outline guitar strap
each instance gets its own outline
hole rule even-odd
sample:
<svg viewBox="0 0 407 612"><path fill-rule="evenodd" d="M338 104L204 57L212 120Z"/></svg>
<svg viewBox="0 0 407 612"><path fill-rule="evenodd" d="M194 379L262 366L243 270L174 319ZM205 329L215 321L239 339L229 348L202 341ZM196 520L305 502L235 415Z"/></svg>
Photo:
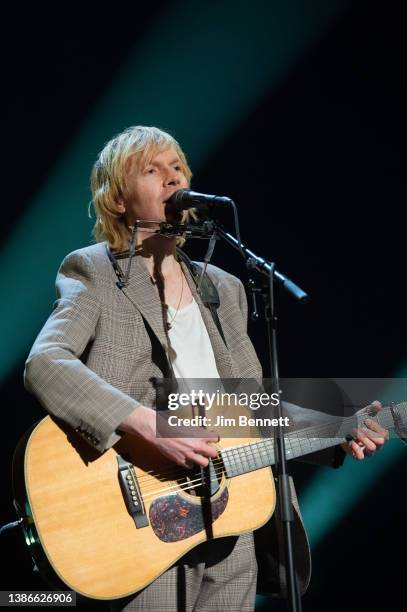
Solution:
<svg viewBox="0 0 407 612"><path fill-rule="evenodd" d="M214 322L225 345L227 347L226 341L217 312L220 304L220 299L217 289L205 270L202 277L202 265L192 261L185 252L178 248L177 249L177 255L185 264L188 268L194 281L198 291L205 306L209 308Z"/></svg>

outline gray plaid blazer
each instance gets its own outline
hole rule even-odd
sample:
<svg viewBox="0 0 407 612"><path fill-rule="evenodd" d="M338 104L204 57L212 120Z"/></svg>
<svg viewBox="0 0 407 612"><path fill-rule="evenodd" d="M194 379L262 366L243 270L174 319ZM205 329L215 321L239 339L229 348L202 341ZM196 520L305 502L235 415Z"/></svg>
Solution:
<svg viewBox="0 0 407 612"><path fill-rule="evenodd" d="M166 375L168 340L164 323L164 312L156 286L152 283L146 267L139 255L133 259L129 285L123 289L118 289L116 275L108 257L105 242L72 252L63 261L56 279L57 299L52 313L35 341L26 363L25 387L34 394L49 413L65 421L99 451L103 452L119 440L118 425L140 404L154 406L156 392L150 379ZM218 313L227 346L223 341L209 310L202 302L187 266L182 262L184 273L193 295L198 304L212 344L219 374L223 378L262 378L261 366L247 332L247 305L244 287L239 279L214 266L208 266L207 272L218 290L220 301ZM277 551L281 548L281 535L275 517L254 536L259 560L259 583L263 592L276 592L283 587L283 560ZM296 552L301 591L305 592L310 576L310 551L300 515L295 489L292 485L296 522ZM332 455L325 453L315 462L334 465Z"/></svg>

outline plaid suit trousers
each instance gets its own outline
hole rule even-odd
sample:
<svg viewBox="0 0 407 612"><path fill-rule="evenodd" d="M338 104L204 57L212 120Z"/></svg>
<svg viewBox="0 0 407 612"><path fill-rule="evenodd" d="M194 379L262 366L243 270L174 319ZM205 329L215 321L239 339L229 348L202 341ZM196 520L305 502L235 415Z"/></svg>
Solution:
<svg viewBox="0 0 407 612"><path fill-rule="evenodd" d="M229 537L203 543L188 553L175 565L137 595L111 602L110 607L112 612L126 611L157 612L253 612L255 603L257 568L252 532L236 537Z"/></svg>

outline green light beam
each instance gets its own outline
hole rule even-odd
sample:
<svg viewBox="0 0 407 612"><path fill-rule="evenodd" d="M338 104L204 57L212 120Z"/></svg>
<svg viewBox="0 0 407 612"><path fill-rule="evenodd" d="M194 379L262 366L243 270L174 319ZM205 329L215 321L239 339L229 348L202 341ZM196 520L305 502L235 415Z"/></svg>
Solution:
<svg viewBox="0 0 407 612"><path fill-rule="evenodd" d="M304 493L300 495L300 506L310 542L311 548L315 548L323 539L366 495L402 458L406 456L406 448L400 440L392 438L384 446L376 456L359 462L347 457L344 464L339 470L322 467Z"/></svg>
<svg viewBox="0 0 407 612"><path fill-rule="evenodd" d="M91 222L86 223L86 208L90 198L88 179L94 159L104 142L130 124L154 124L170 131L182 143L195 170L204 163L224 138L234 130L246 113L296 61L347 4L349 0L293 0L284 2L255 0L249 3L229 0L211 3L201 1L172 3L158 16L133 55L119 72L113 84L75 135L63 156L57 160L49 178L34 198L30 207L14 229L3 251L0 281L7 290L7 299L2 300L0 315L3 348L0 358L0 380L4 378L22 359L49 311L54 298L52 283L58 265L65 253L90 243ZM57 129L56 125L44 129Z"/></svg>
<svg viewBox="0 0 407 612"><path fill-rule="evenodd" d="M300 496L300 504L303 517L312 548L316 547L323 539L367 494L395 465L406 457L406 447L402 441L396 438L394 431L391 438L378 453L373 457L360 461L347 457L343 465L337 471L330 468L321 467L311 482ZM386 397L392 396L395 402L407 401L403 393L406 387L407 367L398 374L399 383L394 378L391 385L386 391Z"/></svg>

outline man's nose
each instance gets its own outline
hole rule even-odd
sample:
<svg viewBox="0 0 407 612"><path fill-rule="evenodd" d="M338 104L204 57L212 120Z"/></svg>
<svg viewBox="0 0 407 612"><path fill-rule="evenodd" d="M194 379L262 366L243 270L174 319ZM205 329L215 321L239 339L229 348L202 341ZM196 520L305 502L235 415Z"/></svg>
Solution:
<svg viewBox="0 0 407 612"><path fill-rule="evenodd" d="M165 184L168 185L176 185L180 183L180 178L178 175L177 171L174 169L170 169L167 173L165 180Z"/></svg>

